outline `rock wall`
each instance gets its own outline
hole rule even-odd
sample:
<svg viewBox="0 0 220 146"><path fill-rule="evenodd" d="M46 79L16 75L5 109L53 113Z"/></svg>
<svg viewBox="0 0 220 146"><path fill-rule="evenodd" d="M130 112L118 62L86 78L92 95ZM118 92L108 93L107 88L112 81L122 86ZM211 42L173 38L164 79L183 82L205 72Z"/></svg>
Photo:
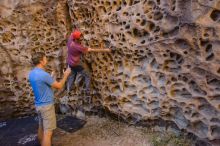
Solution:
<svg viewBox="0 0 220 146"><path fill-rule="evenodd" d="M44 1L37 0L30 3L17 2L9 7L1 1L1 15L0 30L1 53L4 57L1 61L1 77L3 81L1 85L0 108L1 116L23 114L29 113L33 95L27 82L26 75L30 68L30 54L36 51L46 51L51 60L48 67L49 72L55 69L57 79L61 77L65 61L65 52L66 34L71 27L80 29L84 35L84 44L95 48L111 47L113 53L96 53L86 54L83 59L92 77L92 98L87 100L81 91L82 83L80 76L77 77L76 84L69 98L62 98L60 102L68 102L72 106L83 104L84 111L97 111L103 107L127 121L134 124L144 121L163 121L167 123L174 123L173 126L183 131L191 133L202 139L207 139L216 144L220 143L220 53L220 0L214 0L100 0L90 0ZM174 127L165 127L166 130Z"/></svg>
<svg viewBox="0 0 220 146"><path fill-rule="evenodd" d="M28 73L32 67L31 62L31 54L37 52L46 52L49 59L48 72L53 70L57 72L58 79L65 62L64 52L66 43L66 38L67 32L71 27L68 15L68 8L66 2L61 0L60 1L40 0L4 0L0 2L0 57L1 55L0 64L0 77L1 81L0 86L0 118L8 118L16 116L27 115L32 114L34 109L33 102L33 94L30 86L28 82Z"/></svg>
<svg viewBox="0 0 220 146"><path fill-rule="evenodd" d="M146 120L163 120L167 122L173 122L178 128L194 134L203 139L207 139L219 142L220 136L220 62L220 0L116 0L95 0L91 1L87 0L68 0L72 23L84 33L86 41L90 46L100 48L109 46L115 51L111 54L95 54L87 55L85 58L90 67L92 73L94 90L100 92L100 97L93 96L93 102L101 105L105 107L110 111L122 117L127 121L134 123Z"/></svg>

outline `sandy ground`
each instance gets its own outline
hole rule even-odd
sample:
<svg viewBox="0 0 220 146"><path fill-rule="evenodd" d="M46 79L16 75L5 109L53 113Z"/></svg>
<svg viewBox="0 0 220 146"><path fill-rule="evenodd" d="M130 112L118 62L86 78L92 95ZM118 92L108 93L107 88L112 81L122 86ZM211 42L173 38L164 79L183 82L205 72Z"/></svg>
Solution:
<svg viewBox="0 0 220 146"><path fill-rule="evenodd" d="M126 124L119 122L114 121L107 118L89 117L87 120L87 122L82 129L81 129L76 132L72 133L68 133L59 128L55 131L53 139L53 142L54 146L152 146L149 141L149 139L148 135L146 135L144 130L140 127L129 126Z"/></svg>
<svg viewBox="0 0 220 146"><path fill-rule="evenodd" d="M113 120L108 117L102 118L95 116L86 117L86 124L84 124L84 121L78 119L70 116L58 115L57 118L58 124L58 128L54 131L53 140L53 146L193 146L193 142L189 140L189 137L185 138L166 132L156 132L146 128L147 127L140 127L129 125L125 123ZM13 119L6 121L0 122L0 146L39 146L39 143L37 139L37 134L38 120L34 117L26 117L24 118ZM163 131L163 128L157 126L157 130ZM72 131L72 133L66 132L68 131ZM200 146L204 146L203 144Z"/></svg>

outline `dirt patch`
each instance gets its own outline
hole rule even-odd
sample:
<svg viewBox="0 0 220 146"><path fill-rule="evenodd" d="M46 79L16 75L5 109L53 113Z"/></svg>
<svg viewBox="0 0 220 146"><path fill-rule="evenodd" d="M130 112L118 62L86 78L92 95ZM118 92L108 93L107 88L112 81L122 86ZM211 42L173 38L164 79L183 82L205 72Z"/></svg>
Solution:
<svg viewBox="0 0 220 146"><path fill-rule="evenodd" d="M153 132L145 128L141 127L130 126L124 123L115 121L107 118L89 117L87 120L87 122L82 129L79 130L74 133L69 133L62 130L58 128L55 132L53 139L54 146L167 146L188 146L192 145L191 142L183 138L174 136L173 134L163 133Z"/></svg>
<svg viewBox="0 0 220 146"><path fill-rule="evenodd" d="M169 133L155 132L145 127L138 127L134 126L118 121L113 120L109 118L101 118L97 116L93 116L87 117L86 121L78 119L74 117L57 115L58 127L54 132L53 139L53 146L189 146L193 145L192 142L181 137L178 137L174 135ZM37 133L38 121L36 117L26 117L24 118L16 119L12 119L5 121L0 121L0 145L9 146L39 146L39 143L37 139Z"/></svg>

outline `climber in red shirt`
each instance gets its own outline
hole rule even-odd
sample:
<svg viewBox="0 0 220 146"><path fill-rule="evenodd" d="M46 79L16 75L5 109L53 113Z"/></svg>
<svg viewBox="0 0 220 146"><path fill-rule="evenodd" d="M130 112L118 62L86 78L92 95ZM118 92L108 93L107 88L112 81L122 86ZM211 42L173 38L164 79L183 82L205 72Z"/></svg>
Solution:
<svg viewBox="0 0 220 146"><path fill-rule="evenodd" d="M67 84L67 92L69 93L74 80L75 80L77 73L81 74L85 79L86 88L85 90L88 95L90 92L90 76L88 72L86 71L85 70L81 64L81 55L88 52L109 52L112 50L108 49L94 49L87 47L82 46L81 43L82 38L82 34L80 31L76 30L72 32L68 40L67 45L67 61L68 67L70 67L72 71L72 72L68 79Z"/></svg>

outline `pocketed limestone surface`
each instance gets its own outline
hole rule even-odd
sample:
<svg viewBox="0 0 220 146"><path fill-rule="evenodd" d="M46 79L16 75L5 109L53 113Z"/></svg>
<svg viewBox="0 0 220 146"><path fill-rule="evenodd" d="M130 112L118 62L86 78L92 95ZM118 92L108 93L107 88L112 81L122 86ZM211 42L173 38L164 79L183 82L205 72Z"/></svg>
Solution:
<svg viewBox="0 0 220 146"><path fill-rule="evenodd" d="M62 71L65 67L66 45L67 36L73 28L79 29L84 35L83 45L93 48L112 48L112 53L90 53L83 56L83 62L90 73L92 78L91 87L91 96L87 97L82 91L84 84L81 76L77 76L74 87L69 98L61 100L74 107L82 107L84 111L92 111L97 112L103 108L119 116L130 123L134 124L143 121L164 121L164 123L170 123L180 130L191 133L202 139L207 139L214 142L219 142L220 138L220 18L220 0L214 0L66 0L49 1L49 0L18 1L11 3L5 0L0 2L0 11L1 15L0 28L1 57L0 62L1 87L0 106L1 117L24 115L33 113L33 95L27 79L28 72L31 68L30 55L35 52L44 51L50 60L47 68L48 72L55 71L55 77L59 80L62 76Z"/></svg>

